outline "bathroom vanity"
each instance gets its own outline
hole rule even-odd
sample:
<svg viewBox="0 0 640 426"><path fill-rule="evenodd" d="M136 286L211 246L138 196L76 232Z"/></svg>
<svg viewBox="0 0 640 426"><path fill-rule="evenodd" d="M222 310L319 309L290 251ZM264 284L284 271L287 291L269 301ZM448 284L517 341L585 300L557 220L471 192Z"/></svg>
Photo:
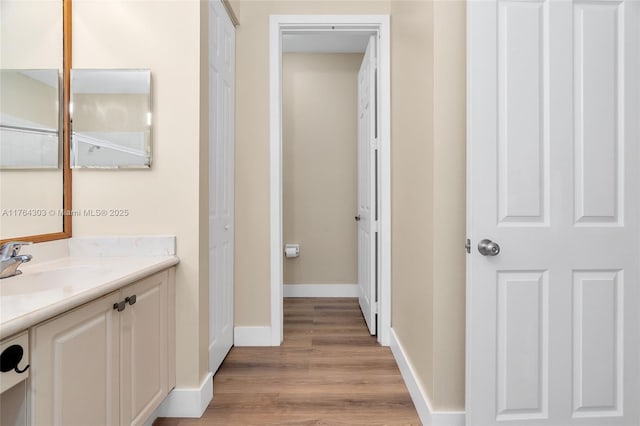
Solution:
<svg viewBox="0 0 640 426"><path fill-rule="evenodd" d="M174 254L145 256L69 256L23 268L23 274L0 281L0 349L13 347L9 357L2 360L3 370L15 367L0 374L0 425L136 425L145 423L175 385L175 266L179 260ZM16 345L22 349L22 356L18 361Z"/></svg>
<svg viewBox="0 0 640 426"><path fill-rule="evenodd" d="M71 85L71 50L72 34L72 0L41 2L0 2L0 49L3 53L0 74L0 158L1 198L0 241L33 243L19 254L21 243L1 251L0 284L0 426L27 425L119 425L144 424L175 385L175 266L179 260L175 255L175 236L72 238L72 217L119 219L124 233L137 229L140 223L130 217L128 208L72 210L71 167L150 167L152 123L151 96L151 71L77 70ZM75 108L74 127L70 127L72 84ZM119 199L129 207L128 201L137 195L133 193ZM103 231L103 223L91 222L97 232ZM109 128L108 124L125 124L123 128ZM109 179L103 174L105 188L110 188ZM72 133L75 150L70 150Z"/></svg>

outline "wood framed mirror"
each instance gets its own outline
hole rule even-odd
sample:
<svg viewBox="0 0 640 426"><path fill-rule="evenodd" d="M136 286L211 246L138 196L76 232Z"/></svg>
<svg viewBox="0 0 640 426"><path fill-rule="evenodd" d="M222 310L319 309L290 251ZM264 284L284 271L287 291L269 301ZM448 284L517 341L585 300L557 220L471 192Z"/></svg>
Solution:
<svg viewBox="0 0 640 426"><path fill-rule="evenodd" d="M71 0L44 2L2 1L2 75L0 79L0 121L3 141L0 162L0 242L20 240L37 243L71 237L72 220L70 152L70 120L69 113L71 57L72 49Z"/></svg>

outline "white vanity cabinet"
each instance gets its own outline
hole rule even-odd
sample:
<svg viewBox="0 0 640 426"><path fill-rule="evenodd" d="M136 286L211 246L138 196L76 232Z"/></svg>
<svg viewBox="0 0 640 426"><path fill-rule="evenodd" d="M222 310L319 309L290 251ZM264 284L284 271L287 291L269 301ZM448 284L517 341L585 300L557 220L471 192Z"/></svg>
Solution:
<svg viewBox="0 0 640 426"><path fill-rule="evenodd" d="M36 326L31 329L31 375L29 385L30 425L82 426L87 425L124 425L143 424L175 385L175 312L174 267L155 274Z"/></svg>
<svg viewBox="0 0 640 426"><path fill-rule="evenodd" d="M134 425L143 424L175 385L175 300L173 279L169 277L169 272L173 274L174 268L164 273L156 274L127 288L122 292L125 299L135 294L136 300L133 305L127 304L126 309L121 312L122 316L120 331L121 355L120 410L120 425Z"/></svg>
<svg viewBox="0 0 640 426"><path fill-rule="evenodd" d="M118 423L119 413L120 360L120 338L121 316L112 306L121 300L120 292L115 292L32 328L31 337L31 379L29 389L32 425L90 425L114 425Z"/></svg>

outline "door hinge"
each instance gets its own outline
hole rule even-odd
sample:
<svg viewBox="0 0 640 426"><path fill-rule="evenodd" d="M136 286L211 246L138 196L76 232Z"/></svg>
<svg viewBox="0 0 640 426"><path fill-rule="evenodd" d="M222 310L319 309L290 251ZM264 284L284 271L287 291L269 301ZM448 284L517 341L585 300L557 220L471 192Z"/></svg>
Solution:
<svg viewBox="0 0 640 426"><path fill-rule="evenodd" d="M374 314L378 314L379 312L379 302L375 302L374 304L373 302L373 312Z"/></svg>
<svg viewBox="0 0 640 426"><path fill-rule="evenodd" d="M465 248L467 253L470 254L471 252L471 243L470 239L466 239L466 241Z"/></svg>

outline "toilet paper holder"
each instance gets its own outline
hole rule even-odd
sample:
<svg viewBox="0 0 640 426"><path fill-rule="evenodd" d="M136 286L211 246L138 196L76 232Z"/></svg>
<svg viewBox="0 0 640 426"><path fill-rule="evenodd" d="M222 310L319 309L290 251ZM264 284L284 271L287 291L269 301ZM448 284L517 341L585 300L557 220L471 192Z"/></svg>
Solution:
<svg viewBox="0 0 640 426"><path fill-rule="evenodd" d="M288 258L294 258L299 256L300 252L300 245L298 244L285 244L284 255Z"/></svg>

